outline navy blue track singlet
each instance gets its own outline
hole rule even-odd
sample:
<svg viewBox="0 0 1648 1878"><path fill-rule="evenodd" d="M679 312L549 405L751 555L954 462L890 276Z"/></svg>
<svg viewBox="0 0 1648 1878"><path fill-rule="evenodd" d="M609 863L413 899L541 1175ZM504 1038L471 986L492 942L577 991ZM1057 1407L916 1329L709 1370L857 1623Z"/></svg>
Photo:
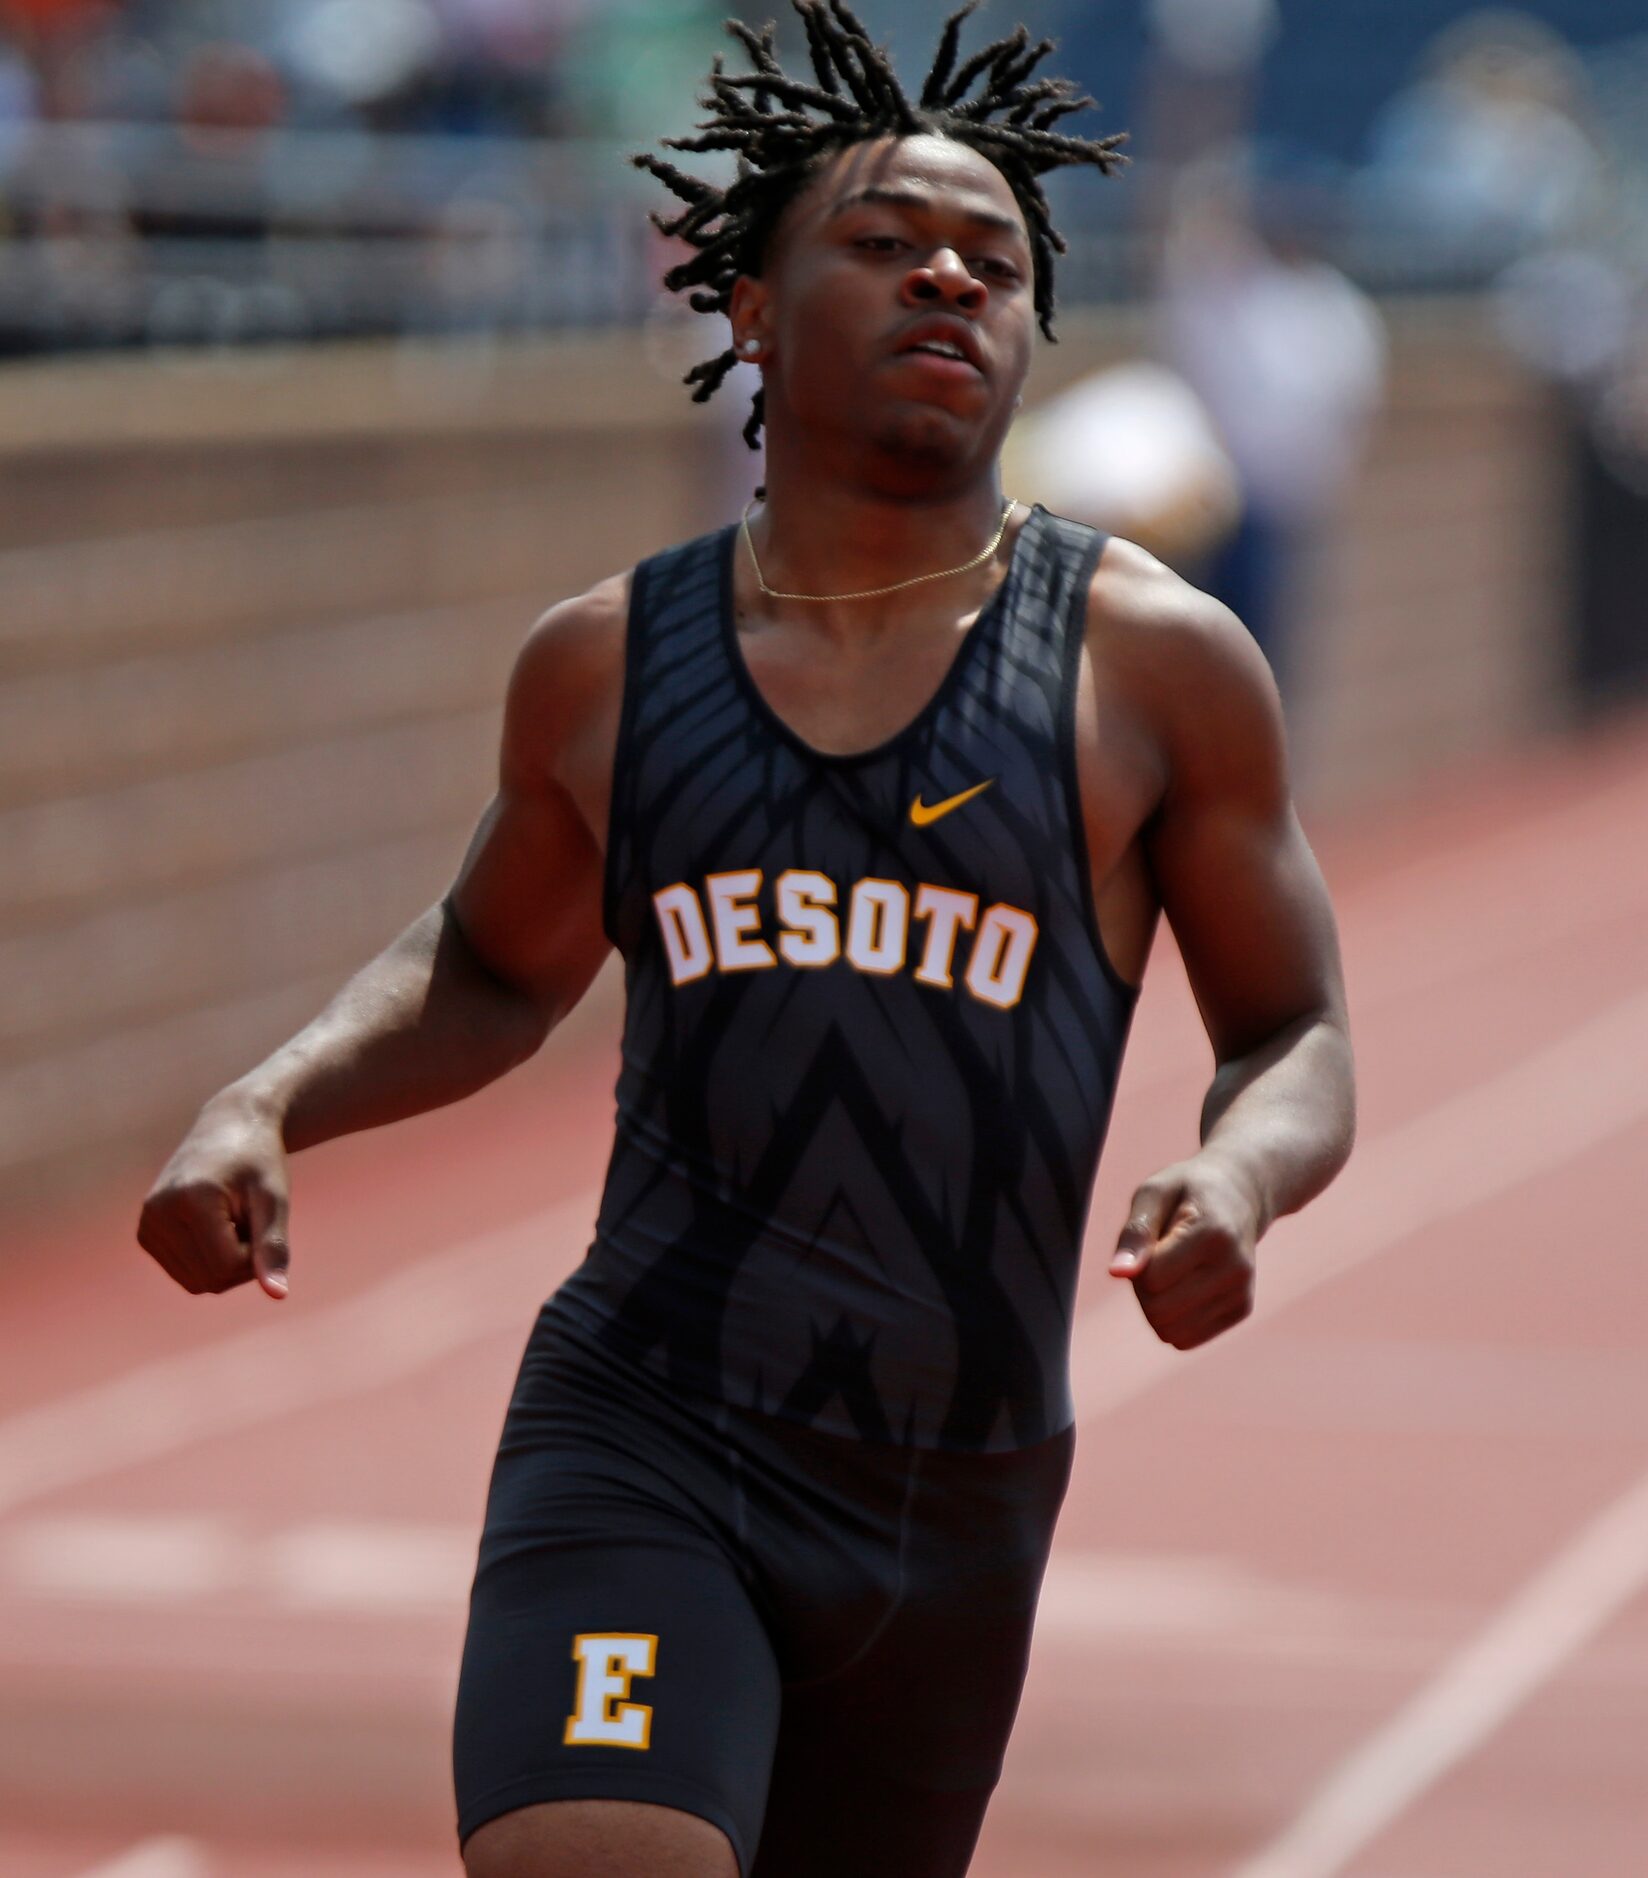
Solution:
<svg viewBox="0 0 1648 1878"><path fill-rule="evenodd" d="M1088 591L1104 537L1036 508L1020 531L1005 579L966 634L939 691L901 732L873 750L839 757L815 752L769 709L745 667L733 620L734 527L652 557L635 571L606 866L606 926L626 965L627 1005L616 1136L592 1250L550 1303L572 1329L690 1391L862 1440L967 1450L1016 1450L1069 1426L1068 1347L1080 1244L1134 1000L1097 939L1076 778L1074 698Z"/></svg>

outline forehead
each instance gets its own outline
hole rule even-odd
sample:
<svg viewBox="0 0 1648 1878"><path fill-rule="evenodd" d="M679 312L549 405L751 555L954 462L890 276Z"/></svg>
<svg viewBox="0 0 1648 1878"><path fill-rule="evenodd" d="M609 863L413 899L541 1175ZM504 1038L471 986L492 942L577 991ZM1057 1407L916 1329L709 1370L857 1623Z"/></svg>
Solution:
<svg viewBox="0 0 1648 1878"><path fill-rule="evenodd" d="M787 232L800 233L819 227L859 199L907 198L911 207L919 200L934 211L958 217L1008 222L1022 238L1027 232L1022 211L1003 173L981 153L958 141L930 133L900 138L883 138L852 145L829 158L791 205L783 221Z"/></svg>

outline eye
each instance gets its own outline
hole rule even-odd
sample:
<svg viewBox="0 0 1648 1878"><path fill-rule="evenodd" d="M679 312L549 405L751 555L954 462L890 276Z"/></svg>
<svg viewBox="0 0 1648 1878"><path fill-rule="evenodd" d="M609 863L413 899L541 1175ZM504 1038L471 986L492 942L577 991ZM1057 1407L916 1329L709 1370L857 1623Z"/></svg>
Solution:
<svg viewBox="0 0 1648 1878"><path fill-rule="evenodd" d="M1019 270L1010 262L998 257L988 256L970 257L968 264L976 273L986 274L1004 282L1015 282L1020 279Z"/></svg>
<svg viewBox="0 0 1648 1878"><path fill-rule="evenodd" d="M853 245L874 252L891 253L907 245L896 236L883 234L857 237Z"/></svg>

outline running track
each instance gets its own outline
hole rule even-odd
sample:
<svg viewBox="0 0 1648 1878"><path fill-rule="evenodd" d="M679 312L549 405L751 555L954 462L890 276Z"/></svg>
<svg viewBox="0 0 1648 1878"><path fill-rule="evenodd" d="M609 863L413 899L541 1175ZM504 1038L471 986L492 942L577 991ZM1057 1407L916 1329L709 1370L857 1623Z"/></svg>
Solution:
<svg viewBox="0 0 1648 1878"><path fill-rule="evenodd" d="M1361 1145L1337 1188L1263 1242L1256 1317L1189 1356L1159 1346L1102 1256L1135 1179L1189 1148L1207 1063L1192 1005L1169 950L1152 966L1100 1185L1075 1348L1081 1435L1020 1722L973 1878L1638 1878L1648 1833L1641 1783L1648 1681L1648 1269L1642 1226L1648 1141L1648 724L1459 784L1404 813L1313 831L1341 907L1364 1091ZM534 1066L463 1106L297 1160L293 1298L193 1299L170 1285L131 1240L141 1180L6 1248L0 1335L0 1874L16 1878L454 1878L445 1736L486 1469L534 1308L583 1249L610 1125L611 984Z"/></svg>

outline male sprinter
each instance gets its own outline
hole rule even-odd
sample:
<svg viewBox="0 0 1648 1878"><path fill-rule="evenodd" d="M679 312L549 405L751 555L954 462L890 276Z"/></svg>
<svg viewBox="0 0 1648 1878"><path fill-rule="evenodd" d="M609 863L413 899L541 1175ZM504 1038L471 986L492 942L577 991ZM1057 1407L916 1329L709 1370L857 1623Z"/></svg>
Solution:
<svg viewBox="0 0 1648 1878"><path fill-rule="evenodd" d="M294 1041L211 1101L146 1202L139 1240L190 1291L286 1287L288 1152L460 1097L530 1056L617 945L629 996L615 1142L593 1247L530 1332L491 1483L455 1716L458 1831L469 1878L957 1878L967 1869L1019 1697L1035 1601L1072 1453L1066 1354L1083 1221L1135 995L1160 910L1174 925L1218 1061L1195 1154L1139 1188L1114 1259L1160 1338L1189 1350L1249 1314L1259 1235L1333 1177L1352 1138L1352 1068L1331 910L1289 802L1277 700L1265 664L1236 620L1135 548L1003 499L996 460L1041 326L1051 321L1054 234L1037 176L1068 162L1114 167L1115 149L1052 128L1085 100L1046 78L1023 29L958 66L958 15L914 104L844 4L800 0L817 82L785 75L767 33L733 25L756 70L712 79L706 132L680 147L737 153L724 190L645 157L687 206L667 227L692 249L671 279L731 322L732 348L692 376L707 396L739 357L763 370L768 482L759 518L664 553L550 612L525 643L507 693L499 785L453 887Z"/></svg>

